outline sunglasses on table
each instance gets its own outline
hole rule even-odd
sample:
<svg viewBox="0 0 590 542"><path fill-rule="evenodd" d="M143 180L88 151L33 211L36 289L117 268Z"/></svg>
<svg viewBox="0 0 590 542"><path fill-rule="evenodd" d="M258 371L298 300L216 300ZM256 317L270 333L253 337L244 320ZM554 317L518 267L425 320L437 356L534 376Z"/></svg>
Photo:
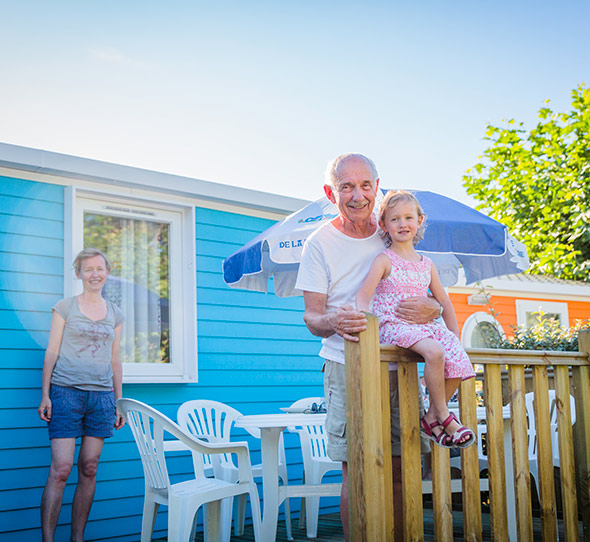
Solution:
<svg viewBox="0 0 590 542"><path fill-rule="evenodd" d="M326 403L324 402L319 403L319 404L314 402L310 406L310 407L304 410L304 413L325 413L327 412Z"/></svg>

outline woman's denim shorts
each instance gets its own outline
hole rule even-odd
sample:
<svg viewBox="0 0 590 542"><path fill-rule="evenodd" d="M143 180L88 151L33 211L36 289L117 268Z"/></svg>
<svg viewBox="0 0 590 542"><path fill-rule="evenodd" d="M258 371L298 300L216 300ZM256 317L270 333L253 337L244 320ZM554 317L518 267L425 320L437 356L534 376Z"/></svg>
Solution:
<svg viewBox="0 0 590 542"><path fill-rule="evenodd" d="M49 438L74 438L84 436L101 437L106 438L112 436L116 417L114 391L88 391L70 387L51 385L50 392L50 397L52 404L52 411L51 420L48 424Z"/></svg>

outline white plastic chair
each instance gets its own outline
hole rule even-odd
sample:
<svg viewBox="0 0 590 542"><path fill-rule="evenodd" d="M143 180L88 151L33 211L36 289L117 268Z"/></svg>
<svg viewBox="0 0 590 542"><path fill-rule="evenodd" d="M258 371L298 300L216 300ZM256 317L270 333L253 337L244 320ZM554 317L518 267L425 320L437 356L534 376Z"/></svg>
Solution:
<svg viewBox="0 0 590 542"><path fill-rule="evenodd" d="M477 442L479 471L480 473L488 468L488 459L483 448L487 427L485 424L477 424L476 428L477 430ZM461 455L450 457L450 466L461 470ZM480 490L488 490L488 480L480 478Z"/></svg>
<svg viewBox="0 0 590 542"><path fill-rule="evenodd" d="M142 525L141 542L150 542L157 512L161 504L168 506L168 542L185 542L189 540L195 516L200 506L207 504L206 510L208 531L205 536L214 541L219 540L221 524L220 506L222 500L236 496L250 496L254 528L255 540L260 540L260 506L257 488L252 476L248 446L246 442L226 443L209 443L201 441L186 433L174 422L156 410L136 400L125 398L117 400L117 407L123 415L133 434L141 457L145 480L145 494ZM195 462L195 478L187 481L171 484L169 479L164 452L164 433L168 433L180 441L191 451L216 457L221 454L233 454L237 455L238 471L237 480L232 483L216 478L209 478L205 476L202 463Z"/></svg>
<svg viewBox="0 0 590 542"><path fill-rule="evenodd" d="M528 423L529 464L530 473L534 477L536 486L538 487L538 473L537 444L534 405L534 393L530 392L525 395L525 399ZM558 437L557 412L555 394L555 390L551 389L549 393L551 438L553 461L554 468L560 466L559 456ZM570 393L570 408L572 425L576 422L576 416L575 401L574 397Z"/></svg>
<svg viewBox="0 0 590 542"><path fill-rule="evenodd" d="M534 478L536 486L538 487L538 475L537 444L534 405L534 393L530 392L525 395L525 401L527 414L528 434L528 445L529 467L530 474ZM556 468L560 466L559 459L558 439L557 430L557 412L555 396L555 390L550 389L549 392L550 418L553 464ZM486 434L487 429L486 425L480 424L477 426L478 432L478 450L479 468L480 472L488 468L487 455L484 454L482 436ZM575 423L576 418L575 401L574 397L570 394L570 405L572 425ZM451 466L461 469L460 457L453 457L450 461Z"/></svg>
<svg viewBox="0 0 590 542"><path fill-rule="evenodd" d="M308 425L304 426L289 426L288 430L299 435L302 453L304 469L304 484L320 484L324 475L329 471L342 471L342 463L331 460L327 455L327 441L323 425ZM307 538L317 538L317 531L320 496L310 496L302 499L305 504ZM311 397L298 400L292 404L291 408L311 409L313 404L320 405L325 402L323 397ZM300 516L303 517L303 505ZM341 494L338 490L335 496Z"/></svg>
<svg viewBox="0 0 590 542"><path fill-rule="evenodd" d="M224 443L230 442L231 429L236 419L242 415L239 411L223 403L211 400L196 399L185 402L178 409L177 416L178 424L191 435L204 439L209 442ZM210 462L218 478L231 482L236 481L238 474L238 470L230 455L226 454L204 459L205 463ZM222 504L222 529L220 541L229 542L231 534L231 521L233 505L233 500L229 499ZM243 533L245 514L245 499L239 499L234 526L235 535L239 535ZM279 455L279 476L284 485L288 485L287 466L283 441L281 436ZM285 511L286 531L288 539L292 539L290 515L289 499L285 499ZM252 472L254 477L262 477L262 464L252 465ZM260 431L249 431L254 438L260 439Z"/></svg>

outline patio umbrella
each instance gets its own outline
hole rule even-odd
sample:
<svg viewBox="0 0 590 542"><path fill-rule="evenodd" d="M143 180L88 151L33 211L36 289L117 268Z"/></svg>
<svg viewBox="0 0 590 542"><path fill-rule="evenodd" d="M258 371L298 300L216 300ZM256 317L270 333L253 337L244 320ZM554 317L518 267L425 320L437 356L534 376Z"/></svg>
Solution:
<svg viewBox="0 0 590 542"><path fill-rule="evenodd" d="M470 207L445 196L428 191L413 191L427 216L425 235L415 249L427 255L433 260L444 286L451 286L457 283L461 266L468 284L488 278L525 271L529 265L526 247L511 236L505 226ZM337 216L338 208L325 197L308 205L267 229L229 257L223 263L224 281L231 287L263 292L267 292L270 277L274 277L274 292L281 297L301 295L300 291L294 288L304 241L316 228Z"/></svg>

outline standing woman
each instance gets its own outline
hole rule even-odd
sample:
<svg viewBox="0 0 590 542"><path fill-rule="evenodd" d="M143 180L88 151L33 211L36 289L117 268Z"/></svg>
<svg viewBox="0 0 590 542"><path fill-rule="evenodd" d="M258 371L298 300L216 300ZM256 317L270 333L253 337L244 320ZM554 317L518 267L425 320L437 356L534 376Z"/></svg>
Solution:
<svg viewBox="0 0 590 542"><path fill-rule="evenodd" d="M114 427L119 430L124 424L123 416L116 411L115 401L122 396L122 367L120 357L120 340L123 317L122 311L114 304L104 299L101 294L111 267L107 257L98 249L86 248L78 254L73 264L77 278L83 281L83 292L78 296L62 299L53 308L49 341L45 356L42 377L42 397L38 412L41 419L47 422L51 444L51 465L41 504L43 542L53 542L65 486L73 465L76 437L82 437L78 461L78 480L72 505L71 542L82 542L95 491L97 468L105 437L112 437Z"/></svg>

